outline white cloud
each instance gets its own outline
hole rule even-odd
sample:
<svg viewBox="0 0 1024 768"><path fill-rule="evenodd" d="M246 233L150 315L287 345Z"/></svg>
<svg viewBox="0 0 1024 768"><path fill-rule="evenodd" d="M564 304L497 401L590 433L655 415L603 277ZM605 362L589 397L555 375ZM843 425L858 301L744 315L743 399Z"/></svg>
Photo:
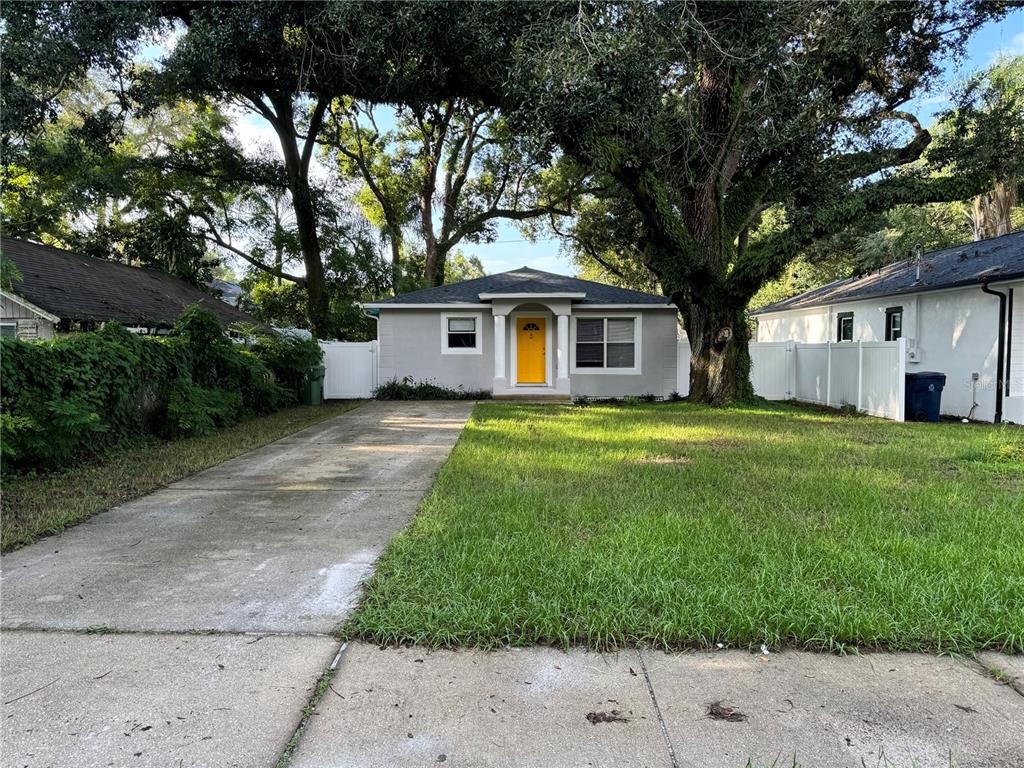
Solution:
<svg viewBox="0 0 1024 768"><path fill-rule="evenodd" d="M262 117L246 111L236 106L230 106L225 111L231 122L231 131L247 155L252 157L262 155L270 152L283 159L283 155L277 135L272 126Z"/></svg>
<svg viewBox="0 0 1024 768"><path fill-rule="evenodd" d="M1010 40L1008 44L1000 46L991 52L988 62L988 66L994 63L1001 57L1011 57L1024 55L1024 32L1020 32L1013 36Z"/></svg>
<svg viewBox="0 0 1024 768"><path fill-rule="evenodd" d="M273 128L265 118L238 105L231 105L224 110L230 121L230 129L247 156L252 157L264 156L269 153L283 160L283 154L278 136ZM310 165L310 175L313 180L322 181L328 179L328 169L322 163L318 152L314 152Z"/></svg>

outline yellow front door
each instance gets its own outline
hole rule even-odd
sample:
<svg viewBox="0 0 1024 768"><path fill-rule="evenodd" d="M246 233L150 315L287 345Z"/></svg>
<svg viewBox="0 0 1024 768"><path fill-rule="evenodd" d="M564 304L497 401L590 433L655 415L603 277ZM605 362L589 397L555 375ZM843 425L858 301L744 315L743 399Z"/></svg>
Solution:
<svg viewBox="0 0 1024 768"><path fill-rule="evenodd" d="M516 324L517 340L517 382L521 384L543 384L546 380L545 372L546 350L546 317L519 317Z"/></svg>

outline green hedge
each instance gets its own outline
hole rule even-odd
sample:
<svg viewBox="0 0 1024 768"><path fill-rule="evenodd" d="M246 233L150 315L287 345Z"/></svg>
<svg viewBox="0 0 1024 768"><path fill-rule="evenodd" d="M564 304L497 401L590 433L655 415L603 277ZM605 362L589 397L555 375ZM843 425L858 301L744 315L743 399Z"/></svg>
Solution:
<svg viewBox="0 0 1024 768"><path fill-rule="evenodd" d="M43 467L84 455L95 454L138 435L150 434L167 438L203 434L249 416L268 413L296 402L304 371L323 359L318 343L289 337L259 335L248 346L232 342L213 313L194 305L184 312L168 337L138 336L113 323L97 332L74 334L43 342L25 342L5 337L0 344L0 429L0 442L5 466Z"/></svg>
<svg viewBox="0 0 1024 768"><path fill-rule="evenodd" d="M374 390L373 395L375 399L388 401L419 400L487 400L493 397L492 392L488 390L465 390L460 387L455 389L441 386L430 380L416 381L410 377L406 377L400 380L396 378L386 381Z"/></svg>

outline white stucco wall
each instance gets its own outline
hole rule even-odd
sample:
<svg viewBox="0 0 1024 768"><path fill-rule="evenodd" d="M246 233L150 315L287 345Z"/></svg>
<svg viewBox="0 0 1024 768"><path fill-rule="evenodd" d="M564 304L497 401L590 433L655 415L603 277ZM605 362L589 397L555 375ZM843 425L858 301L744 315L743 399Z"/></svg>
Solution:
<svg viewBox="0 0 1024 768"><path fill-rule="evenodd" d="M453 388L494 390L494 318L490 307L450 311L480 313L481 354L442 354L442 310L426 309L381 310L378 322L379 359L379 382L409 377L417 381L432 381L442 386ZM636 373L571 373L576 352L571 341L569 347L570 391L573 396L614 397L649 393L664 397L677 388L677 322L675 309L584 309L572 307L572 315L578 317L599 317L628 314L640 315L641 333L639 354L640 370ZM548 363L548 379L552 384L556 381L555 337L557 320L549 308L535 303L521 302L513 306L501 306L498 311L541 312L548 315L551 352ZM512 337L516 325L509 318L506 322L505 366L506 376L512 377L514 348ZM570 311L567 301L555 306L556 311Z"/></svg>
<svg viewBox="0 0 1024 768"><path fill-rule="evenodd" d="M591 373L570 373L571 392L574 396L603 397L621 397L627 395L653 394L660 397L666 397L677 388L678 323L676 310L583 310L577 309L572 313L576 317L602 317L617 314L638 314L641 323L640 368L639 374L624 374L611 372ZM575 365L575 345L570 343L570 371Z"/></svg>
<svg viewBox="0 0 1024 768"><path fill-rule="evenodd" d="M962 288L880 298L866 301L846 302L810 309L758 315L756 341L824 342L836 340L837 315L842 312L854 312L854 340L872 341L885 339L885 309L896 306L903 307L903 334L912 349L916 339L917 355L908 359L907 371L939 371L947 375L942 401L942 414L963 417L968 416L975 398L978 405L973 414L974 419L992 421L995 414L997 344L998 298L982 293L979 285ZM1011 389L1016 392L1015 378L1024 376L1024 284L999 284L992 287L1003 292L1009 287L1016 287L1014 315L1022 317L1019 324L1015 321L1011 343L1022 352L1011 351ZM977 373L979 378L972 391L972 373ZM1004 402L1004 413L1017 407ZM1023 385L1019 395L1024 396Z"/></svg>
<svg viewBox="0 0 1024 768"><path fill-rule="evenodd" d="M452 312L480 313L481 354L441 354L442 342L442 313L436 310L381 310L378 325L379 353L379 381L383 383L394 378L402 379L408 376L417 381L431 381L445 387L472 390L491 390L493 385L494 354L493 349L493 319L489 308L460 310L453 308Z"/></svg>
<svg viewBox="0 0 1024 768"><path fill-rule="evenodd" d="M1014 290L1011 322L1010 355L1010 395L1017 398L1024 398L1024 281L1012 286ZM1018 422L1024 424L1024 416Z"/></svg>

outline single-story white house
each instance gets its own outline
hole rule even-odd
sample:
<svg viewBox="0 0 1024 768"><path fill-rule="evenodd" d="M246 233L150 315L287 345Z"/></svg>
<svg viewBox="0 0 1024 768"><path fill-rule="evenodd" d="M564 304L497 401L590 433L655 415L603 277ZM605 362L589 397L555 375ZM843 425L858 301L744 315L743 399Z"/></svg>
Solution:
<svg viewBox="0 0 1024 768"><path fill-rule="evenodd" d="M943 414L992 422L1007 421L1024 425L1024 231L936 251L882 268L875 273L837 281L752 312L756 322L756 342L796 341L805 343L907 340L907 372L936 371L947 375L940 408Z"/></svg>
<svg viewBox="0 0 1024 768"><path fill-rule="evenodd" d="M664 398L677 389L677 310L666 297L526 268L400 295L363 306L378 318L378 381L408 378L466 390L489 390L498 398L567 399L574 396L611 397L650 394Z"/></svg>

